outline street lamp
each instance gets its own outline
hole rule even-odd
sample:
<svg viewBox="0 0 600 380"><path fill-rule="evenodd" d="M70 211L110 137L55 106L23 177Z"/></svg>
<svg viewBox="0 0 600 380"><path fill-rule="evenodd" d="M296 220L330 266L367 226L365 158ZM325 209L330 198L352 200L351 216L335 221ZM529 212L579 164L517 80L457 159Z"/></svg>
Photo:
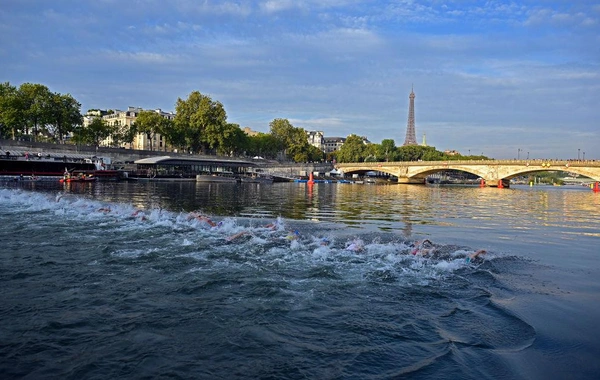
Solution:
<svg viewBox="0 0 600 380"><path fill-rule="evenodd" d="M529 152L527 152L527 160L529 160Z"/></svg>
<svg viewBox="0 0 600 380"><path fill-rule="evenodd" d="M583 159L585 162L585 152L583 152Z"/></svg>
<svg viewBox="0 0 600 380"><path fill-rule="evenodd" d="M521 148L518 148L518 160L520 160L520 154Z"/></svg>
<svg viewBox="0 0 600 380"><path fill-rule="evenodd" d="M580 158L580 150L578 147L578 161Z"/></svg>

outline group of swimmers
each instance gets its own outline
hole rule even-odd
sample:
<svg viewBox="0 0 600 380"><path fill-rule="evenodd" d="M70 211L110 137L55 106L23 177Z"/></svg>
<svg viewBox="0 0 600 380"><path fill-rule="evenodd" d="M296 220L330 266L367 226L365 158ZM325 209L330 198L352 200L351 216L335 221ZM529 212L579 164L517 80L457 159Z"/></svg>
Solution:
<svg viewBox="0 0 600 380"><path fill-rule="evenodd" d="M413 256L432 257L436 255L436 246L428 239L413 242L410 246L413 248L410 252ZM296 230L292 231L286 230L280 220L263 226L258 230L279 231L286 231L286 235L282 238L292 241L300 239L300 233ZM222 226L222 222L215 222L205 215L195 212L190 212L187 217L187 221L196 220L200 222L205 223L212 228L218 228ZM365 243L360 239L355 239L345 244L344 250L356 252L362 252L365 248ZM249 237L254 235L253 230L245 229L223 238L228 242L232 242L244 237ZM468 255L465 259L467 264L481 258L481 256L487 253L487 250L480 249ZM329 246L331 242L329 238L324 237L320 239L320 246Z"/></svg>
<svg viewBox="0 0 600 380"><path fill-rule="evenodd" d="M436 255L437 248L428 238L420 241L416 241L409 246L413 249L409 253L415 256L428 257L432 257ZM286 234L283 238L287 240L294 241L300 239L300 234L297 230L291 231L285 229L283 223L279 220L259 227L259 230L266 230L272 232L285 230ZM222 227L223 222L216 222L207 216L197 212L190 212L185 219L188 221L194 220L206 224L210 229ZM356 252L362 252L365 248L365 243L360 239L355 239L345 244L344 250ZM245 236L247 237L254 236L254 231L247 229L246 229L224 237L226 242L233 242ZM466 263L470 263L478 259L488 251L481 249L468 255L465 259ZM148 220L143 210L137 209L130 215L143 221ZM326 237L324 237L319 240L321 246L330 246L331 240ZM109 206L97 208L97 212L108 213L112 211ZM57 203L62 196L57 196Z"/></svg>

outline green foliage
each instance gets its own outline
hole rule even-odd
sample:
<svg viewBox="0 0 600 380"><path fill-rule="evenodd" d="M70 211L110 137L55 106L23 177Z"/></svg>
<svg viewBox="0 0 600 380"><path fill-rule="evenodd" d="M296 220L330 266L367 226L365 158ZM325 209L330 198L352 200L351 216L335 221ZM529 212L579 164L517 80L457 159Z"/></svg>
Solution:
<svg viewBox="0 0 600 380"><path fill-rule="evenodd" d="M247 141L246 153L251 156L259 156L267 158L275 158L280 150L279 145L279 141L271 134L260 133L254 136L248 136Z"/></svg>
<svg viewBox="0 0 600 380"><path fill-rule="evenodd" d="M308 142L306 131L302 128L296 128L286 119L274 119L270 124L270 133L277 143L279 149L284 151L287 156L296 162L307 162L318 156ZM322 159L322 152L320 155L320 159Z"/></svg>
<svg viewBox="0 0 600 380"><path fill-rule="evenodd" d="M375 155L378 161L383 161L387 162L392 161L396 161L397 157L397 149L395 143L393 139L385 139L379 144L375 144Z"/></svg>
<svg viewBox="0 0 600 380"><path fill-rule="evenodd" d="M74 99L70 94L62 95L64 94L54 93L51 99L52 104L48 121L49 123L46 127L47 135L52 141L64 143L66 136L75 130L76 127L82 124L82 117L80 111L81 104Z"/></svg>
<svg viewBox="0 0 600 380"><path fill-rule="evenodd" d="M73 137L73 141L77 144L99 146L101 141L109 137L113 131L114 128L109 126L103 119L99 117L95 117L87 127L79 126L75 129Z"/></svg>
<svg viewBox="0 0 600 380"><path fill-rule="evenodd" d="M23 83L18 89L7 82L0 85L0 133L4 138L9 136L14 139L24 136L31 137L36 140L63 142L66 136L74 130L76 126L81 125L82 121L80 110L81 105L70 94L51 93L47 87L41 84Z"/></svg>
<svg viewBox="0 0 600 380"><path fill-rule="evenodd" d="M187 148L194 152L205 152L210 149L219 148L219 138L218 134L222 132L226 122L226 113L221 103L213 100L208 96L202 94L198 91L193 91L186 100L178 99L176 105L175 127L179 130L179 133L184 141Z"/></svg>
<svg viewBox="0 0 600 380"><path fill-rule="evenodd" d="M145 111L140 112L136 118L135 125L137 133L141 133L145 134L150 144L150 150L154 150L153 141L157 134L165 136L170 130L173 122L154 111Z"/></svg>
<svg viewBox="0 0 600 380"><path fill-rule="evenodd" d="M362 138L354 134L348 136L346 140L342 146L339 150L337 154L337 158L338 162L363 162L365 158L369 155L366 145L364 143Z"/></svg>
<svg viewBox="0 0 600 380"><path fill-rule="evenodd" d="M19 132L19 126L21 125L22 115L22 107L19 106L19 100L17 88L11 85L7 82L0 84L0 136L5 138L11 136L14 140Z"/></svg>

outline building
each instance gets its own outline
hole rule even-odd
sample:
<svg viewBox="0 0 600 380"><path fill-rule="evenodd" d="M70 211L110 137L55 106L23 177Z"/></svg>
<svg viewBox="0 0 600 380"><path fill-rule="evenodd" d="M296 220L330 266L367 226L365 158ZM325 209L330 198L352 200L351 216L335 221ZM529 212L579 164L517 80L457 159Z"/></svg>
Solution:
<svg viewBox="0 0 600 380"><path fill-rule="evenodd" d="M249 136L256 136L261 132L258 132L253 130L249 127L244 127L243 130L244 133Z"/></svg>
<svg viewBox="0 0 600 380"><path fill-rule="evenodd" d="M323 140L324 151L325 153L329 153L337 151L341 148L346 140L346 138L340 137L324 137Z"/></svg>
<svg viewBox="0 0 600 380"><path fill-rule="evenodd" d="M307 131L306 134L307 132L308 143L322 151L325 151L324 146L324 133L321 131Z"/></svg>
<svg viewBox="0 0 600 380"><path fill-rule="evenodd" d="M139 107L130 107L126 110L90 110L84 117L84 127L88 126L91 121L96 117L100 117L109 125L117 128L122 132L129 130L135 123L136 118L143 109ZM163 151L167 152L173 150L168 145L162 135L156 133L152 139L152 143L146 134L140 133L136 135L131 143L119 143L118 145L127 149L146 150ZM169 112L165 112L160 109L156 109L151 110L170 120L174 120L176 114ZM105 146L116 146L111 136L100 143Z"/></svg>

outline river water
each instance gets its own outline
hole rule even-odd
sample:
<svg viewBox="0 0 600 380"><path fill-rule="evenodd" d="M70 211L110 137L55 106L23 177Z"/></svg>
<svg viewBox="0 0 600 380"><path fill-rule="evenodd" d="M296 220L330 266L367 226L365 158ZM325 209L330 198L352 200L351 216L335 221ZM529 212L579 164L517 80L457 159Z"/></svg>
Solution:
<svg viewBox="0 0 600 380"><path fill-rule="evenodd" d="M299 379L389 379L393 378L530 379L566 378L593 379L600 377L600 196L583 187L514 187L510 189L426 186L276 183L272 185L129 182L61 185L51 182L0 184L0 286L0 378L110 379L114 378ZM434 251L414 254L413 242L426 238L434 243ZM191 211L211 217L216 226L192 217ZM480 248L488 253L468 262L467 257Z"/></svg>

